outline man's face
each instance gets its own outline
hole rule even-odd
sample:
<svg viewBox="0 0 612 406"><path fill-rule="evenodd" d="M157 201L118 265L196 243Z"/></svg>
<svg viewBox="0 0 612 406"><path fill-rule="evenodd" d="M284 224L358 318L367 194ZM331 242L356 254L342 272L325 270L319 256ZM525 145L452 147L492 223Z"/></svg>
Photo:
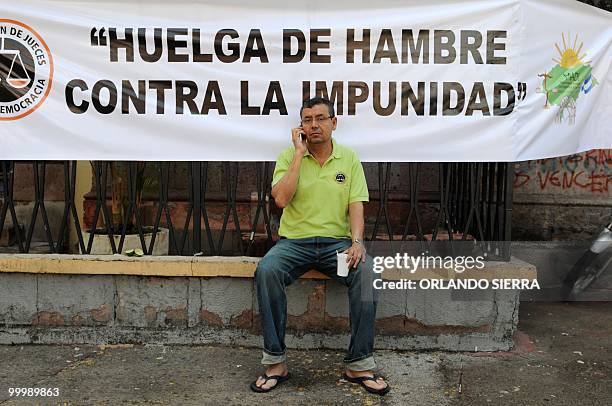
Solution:
<svg viewBox="0 0 612 406"><path fill-rule="evenodd" d="M336 128L337 118L330 116L327 106L320 104L312 107L312 108L303 108L301 120L304 133L306 134L308 143L315 144L325 143L329 141L333 132Z"/></svg>

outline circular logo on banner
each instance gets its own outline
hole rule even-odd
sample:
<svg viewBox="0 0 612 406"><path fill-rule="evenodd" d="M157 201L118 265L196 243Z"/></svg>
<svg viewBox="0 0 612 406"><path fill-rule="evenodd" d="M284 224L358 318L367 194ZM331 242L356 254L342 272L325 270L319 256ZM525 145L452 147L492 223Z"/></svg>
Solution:
<svg viewBox="0 0 612 406"><path fill-rule="evenodd" d="M51 89L53 77L53 60L48 46L39 34L30 27L18 21L6 19L0 19L0 120L16 120L24 117L35 111L45 100Z"/></svg>

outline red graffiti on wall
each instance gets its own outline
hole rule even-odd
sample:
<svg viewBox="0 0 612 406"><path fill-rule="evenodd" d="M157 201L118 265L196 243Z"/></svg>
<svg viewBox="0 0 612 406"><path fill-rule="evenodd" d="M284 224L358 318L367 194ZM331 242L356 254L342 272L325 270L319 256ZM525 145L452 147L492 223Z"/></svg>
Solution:
<svg viewBox="0 0 612 406"><path fill-rule="evenodd" d="M527 187L531 182L535 182L540 190L569 189L577 189L593 193L607 193L611 190L612 178L612 149L606 150L594 150L566 157L529 161L519 164L515 171L514 188Z"/></svg>

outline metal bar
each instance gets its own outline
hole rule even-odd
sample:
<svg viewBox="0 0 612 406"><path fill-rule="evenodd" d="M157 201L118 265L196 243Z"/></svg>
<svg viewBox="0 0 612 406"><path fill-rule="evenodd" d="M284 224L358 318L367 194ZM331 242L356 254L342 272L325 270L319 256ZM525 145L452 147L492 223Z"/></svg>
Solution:
<svg viewBox="0 0 612 406"><path fill-rule="evenodd" d="M432 233L431 243L436 240L440 223L444 213L444 206L443 206L445 190L443 176L444 178L443 169L444 164L440 163L438 166L438 180L439 196L440 204L436 221L433 228Z"/></svg>
<svg viewBox="0 0 612 406"><path fill-rule="evenodd" d="M498 163L491 163L489 167L488 176L488 180L489 186L487 192L487 215L488 219L487 236L488 241L495 241L494 233L495 217L495 194L496 184L495 180L498 169Z"/></svg>
<svg viewBox="0 0 612 406"><path fill-rule="evenodd" d="M174 252L179 253L179 249L176 235L176 231L173 223L169 205L168 203L169 197L169 174L170 164L167 162L160 162L159 164L161 177L160 178L160 192L161 194L163 189L165 216L166 214L166 225L169 230L169 238L173 246ZM156 222L156 227L158 226L158 222Z"/></svg>
<svg viewBox="0 0 612 406"><path fill-rule="evenodd" d="M146 163L141 161L142 169L140 169L137 162L128 162L128 178L127 182L128 190L127 197L128 201L127 208L124 213L118 252L123 252L123 247L128 231L131 235L134 231L133 228L135 227L140 240L142 252L147 252L147 249L144 237L144 232L140 216L139 201L143 186L138 183L143 181L144 171Z"/></svg>
<svg viewBox="0 0 612 406"><path fill-rule="evenodd" d="M487 252L494 252L495 249L492 237L492 218L490 215L490 210L492 202L492 198L490 194L494 187L495 163L484 163L483 167L482 184L480 204L480 209L483 226L485 240L487 241Z"/></svg>
<svg viewBox="0 0 612 406"><path fill-rule="evenodd" d="M77 235L77 239L81 252L85 252L85 245L83 241L83 235L74 203L74 198L76 187L76 161L64 161L62 164L64 175L64 210L58 234L57 243L56 247L58 252L66 250L68 243L64 240L67 235L67 231L70 221L70 217L72 214L75 230Z"/></svg>
<svg viewBox="0 0 612 406"><path fill-rule="evenodd" d="M388 212L388 199L391 169L391 163L378 163L378 173L379 195L379 206L372 233L371 241L377 240L379 223L384 219L387 233L390 242L392 243L393 239L393 234Z"/></svg>
<svg viewBox="0 0 612 406"><path fill-rule="evenodd" d="M483 164L478 162L475 166L475 181L472 183L475 187L474 194L472 197L476 223L478 234L478 240L482 242L485 241L485 237L481 219L480 202L480 198L482 185L479 180L483 178Z"/></svg>
<svg viewBox="0 0 612 406"><path fill-rule="evenodd" d="M114 254L118 253L114 238L115 231L113 228L112 220L112 216L108 209L107 202L107 191L106 191L108 175L108 170L112 162L104 161L100 164L101 172L101 178L99 194L100 198L99 202L107 234L112 251L113 255ZM91 240L93 243L93 234ZM94 223L95 228L96 223Z"/></svg>
<svg viewBox="0 0 612 406"><path fill-rule="evenodd" d="M236 172L236 176L235 176L231 193L233 205L233 211L232 209L234 222L236 228L236 232L238 236L237 240L239 245L241 255L244 255L244 249L241 236L241 232L240 223L237 211L237 189L238 181L239 163L235 163Z"/></svg>
<svg viewBox="0 0 612 406"><path fill-rule="evenodd" d="M487 236L487 211L486 200L488 188L488 183L489 163L482 163L478 165L482 167L482 175L480 179L479 185L480 189L478 196L479 204L479 213L482 225L484 239L488 241L489 239Z"/></svg>
<svg viewBox="0 0 612 406"><path fill-rule="evenodd" d="M133 213L133 192L132 181L133 177L132 170L132 163L127 161L128 169L127 192L128 196L127 197L128 203L124 214L123 212L120 238L118 247L117 248L118 253L123 253L123 247L127 231L128 224ZM120 171L119 163L115 163L115 168ZM111 183L115 182L115 179L111 179Z"/></svg>
<svg viewBox="0 0 612 406"><path fill-rule="evenodd" d="M77 236L78 241L81 252L84 254L85 250L84 240L78 215L75 202L76 187L77 165L78 165L77 161L73 161L69 165L72 169L70 175L70 180L68 186L69 192L69 197L70 209L76 230Z"/></svg>
<svg viewBox="0 0 612 406"><path fill-rule="evenodd" d="M250 257L252 247L254 243L257 225L259 218L260 211L261 205L261 174L259 165L259 161L255 163L256 167L256 177L257 199L257 204L255 212L253 219L251 230L249 234L249 237L246 250L246 255Z"/></svg>
<svg viewBox="0 0 612 406"><path fill-rule="evenodd" d="M226 208L223 219L223 223L222 228L220 232L220 235L218 244L219 250L222 250L224 237L225 232L229 218L231 207L231 195L230 188L231 190L230 182L231 174L229 173L230 169L230 164L224 161L223 167L224 165L226 184L226 191L227 195Z"/></svg>
<svg viewBox="0 0 612 406"><path fill-rule="evenodd" d="M503 203L505 190L504 186L505 180L505 173L504 169L503 164L499 163L496 175L496 181L497 187L496 194L495 215L495 219L494 236L496 241L501 241L504 239L503 234L503 218L504 214L503 209Z"/></svg>
<svg viewBox="0 0 612 406"><path fill-rule="evenodd" d="M65 232L68 224L71 206L73 201L71 197L71 193L70 170L70 161L64 161L63 164L64 186L64 208L59 230L58 235L58 241L57 243L58 251L65 251L64 238Z"/></svg>
<svg viewBox="0 0 612 406"><path fill-rule="evenodd" d="M188 172L187 170L188 179L187 183L188 195L188 209L186 214L185 223L183 227L183 231L179 253L182 255L185 255L185 246L189 232L189 227L191 218L193 213L194 205L194 188L195 190L194 181L194 166L191 162L187 164Z"/></svg>
<svg viewBox="0 0 612 406"><path fill-rule="evenodd" d="M511 238L512 230L511 226L512 218L513 194L514 173L513 164L507 163L503 163L502 165L506 174L504 186L505 190L504 207L504 220L503 224L504 232L504 247L502 251L502 256L505 261L510 261L511 257Z"/></svg>
<svg viewBox="0 0 612 406"><path fill-rule="evenodd" d="M449 221L451 226L451 233L454 233L456 230L456 222L457 216L456 207L457 181L459 177L457 173L457 163L449 163L448 169L451 180L448 192Z"/></svg>
<svg viewBox="0 0 612 406"><path fill-rule="evenodd" d="M423 232L419 207L419 192L421 167L419 163L409 163L408 166L409 188L410 209L406 221L401 240L402 241L401 248L403 250L405 241L410 229L411 221L414 215L416 227L416 237L420 245L421 251L425 251L425 238Z"/></svg>
<svg viewBox="0 0 612 406"><path fill-rule="evenodd" d="M272 232L271 228L269 211L270 209L269 203L271 199L270 198L271 191L270 168L270 162L264 162L264 175L262 180L263 184L263 192L266 205L264 207L266 208L263 212L264 218L264 222L266 226L267 238L267 245L269 246L272 244L273 240Z"/></svg>
<svg viewBox="0 0 612 406"><path fill-rule="evenodd" d="M57 252L55 243L54 242L44 200L45 196L45 188L46 168L47 162L42 160L40 173L41 173L39 189L39 193L40 203L39 208L42 216L45 232L50 249L53 254Z"/></svg>
<svg viewBox="0 0 612 406"><path fill-rule="evenodd" d="M90 254L93 242L93 238L97 227L97 224L101 209L102 189L101 175L102 167L99 162L90 161L94 177L96 196L96 206L94 210L94 216L92 220L91 228L89 231L89 236L87 246L85 253Z"/></svg>
<svg viewBox="0 0 612 406"><path fill-rule="evenodd" d="M145 184L145 172L147 163L144 161L131 163L130 173L131 175L130 183L132 188L130 195L131 203L133 206L133 216L143 252L147 252L146 242L144 236L144 227L142 221L142 200Z"/></svg>
<svg viewBox="0 0 612 406"><path fill-rule="evenodd" d="M148 248L145 252L149 255L152 255L153 248L155 244L157 233L160 227L161 215L165 208L167 208L167 195L164 195L164 180L162 174L162 168L160 163L158 161L157 166L157 171L159 183L157 207L157 211L152 229L151 241ZM170 235L172 233L169 231Z"/></svg>
<svg viewBox="0 0 612 406"><path fill-rule="evenodd" d="M382 215L383 207L382 197L383 193L382 170L382 163L378 163L378 182L379 190L378 209L373 228L372 232L371 241L375 241L377 237L378 228L380 219Z"/></svg>
<svg viewBox="0 0 612 406"><path fill-rule="evenodd" d="M9 202L7 194L8 192L8 170L7 168L10 163L9 161L0 161L0 179L2 183L0 191L1 193L0 198L2 205L0 208L0 237L3 231Z"/></svg>
<svg viewBox="0 0 612 406"><path fill-rule="evenodd" d="M38 216L37 216L39 204L40 204L38 196L39 183L38 168L36 161L35 160L32 164L33 173L34 177L34 190L35 194L34 203L30 220L30 222L26 236L25 252L29 252L31 242L36 221Z"/></svg>
<svg viewBox="0 0 612 406"><path fill-rule="evenodd" d="M203 203L201 206L201 214L204 220L204 225L209 246L210 251L213 256L216 251L213 238L212 231L210 227L209 218L207 212L207 198L208 176L209 162L204 162L202 166L203 173L202 175L203 185L201 185L202 195L202 199ZM219 246L219 250L221 249Z"/></svg>
<svg viewBox="0 0 612 406"><path fill-rule="evenodd" d="M272 241L271 229L269 223L269 217L268 219L266 204L268 200L267 197L267 188L266 184L267 180L268 167L267 162L256 162L256 177L257 199L257 204L252 227L249 237L248 245L246 251L246 255L250 255L257 231L257 227L259 220L260 213L262 213L264 223L267 233L267 242Z"/></svg>
<svg viewBox="0 0 612 406"><path fill-rule="evenodd" d="M7 211L11 213L11 218L17 236L19 251L21 252L25 252L24 241L24 235L22 234L20 225L16 213L13 196L14 196L14 185L15 161L4 161L2 164L4 174L3 177L3 192L5 195L5 200L2 206L2 213L0 213L0 233L1 233L5 222Z"/></svg>
<svg viewBox="0 0 612 406"><path fill-rule="evenodd" d="M471 211L468 203L471 190L470 185L470 176L469 163L462 163L461 166L462 178L463 178L460 202L460 213L461 219L463 226L461 231L465 236L469 231L469 227L471 224L471 220L469 217Z"/></svg>
<svg viewBox="0 0 612 406"><path fill-rule="evenodd" d="M458 182L459 174L457 171L458 167L458 163L449 163L447 167L447 177L448 175L447 184L447 205L449 225L452 234L456 234L459 232L458 213L458 199L459 195Z"/></svg>
<svg viewBox="0 0 612 406"><path fill-rule="evenodd" d="M425 239L423 231L423 227L419 207L420 200L419 198L420 184L422 165L419 163L417 163L412 166L413 168L414 190L413 188L414 197L414 201L415 215L417 230L417 237L421 242Z"/></svg>
<svg viewBox="0 0 612 406"><path fill-rule="evenodd" d="M166 226L169 231L169 240L175 253L179 253L179 248L176 239L176 235L173 223L172 222L168 201L169 177L169 162L157 162L157 170L159 187L158 190L158 201L157 210L153 227L151 242L147 254L152 255L153 250L157 235L161 225L161 221L162 213L165 214Z"/></svg>
<svg viewBox="0 0 612 406"><path fill-rule="evenodd" d="M490 232L490 239L493 243L492 251L499 255L501 238L499 234L500 217L499 216L501 200L503 199L503 195L500 196L500 194L503 182L503 177L500 181L501 163L494 163L494 169L491 174L492 182L494 186L489 190L489 214L491 223Z"/></svg>
<svg viewBox="0 0 612 406"><path fill-rule="evenodd" d="M193 231L192 254L199 254L202 252L201 243L201 162L192 162L193 172L193 182L192 186L193 190Z"/></svg>
<svg viewBox="0 0 612 406"><path fill-rule="evenodd" d="M410 221L414 214L416 221L417 233L417 237L420 241L424 238L419 217L419 213L418 209L419 203L419 183L418 179L419 168L419 164L412 164L408 164L408 174L410 193L410 209L408 212L408 216L406 219L406 225L404 228L404 232L402 235L402 241L405 241L409 231L410 231Z"/></svg>
<svg viewBox="0 0 612 406"><path fill-rule="evenodd" d="M389 238L390 243L394 240L394 236L391 225L388 209L388 198L390 187L391 163L386 163L384 189L384 213L386 224L387 231Z"/></svg>
<svg viewBox="0 0 612 406"><path fill-rule="evenodd" d="M96 205L94 209L94 214L89 232L89 236L86 249L83 253L88 254L90 253L96 228L97 228L97 223L101 209L100 204L100 175L99 166L97 162L90 161L90 163L94 177L94 186L96 197Z"/></svg>
<svg viewBox="0 0 612 406"><path fill-rule="evenodd" d="M450 164L443 163L441 166L442 177L441 188L442 192L441 193L441 210L444 210L444 221L448 235L448 242L452 255L453 251L453 243L452 222L450 214L449 203L449 193L451 185L451 181Z"/></svg>
<svg viewBox="0 0 612 406"><path fill-rule="evenodd" d="M51 232L44 202L44 190L46 166L46 161L33 161L34 187L35 199L26 240L25 251L29 252L37 218L40 210L43 221L43 225L48 244L49 244L50 252L55 253L55 246Z"/></svg>
<svg viewBox="0 0 612 406"><path fill-rule="evenodd" d="M465 163L457 163L457 170L458 178L456 196L456 222L458 229L457 231L463 233L463 226L465 222L464 216L464 212L463 205L464 207L465 185L466 181L464 171Z"/></svg>
<svg viewBox="0 0 612 406"><path fill-rule="evenodd" d="M136 225L140 238L143 251L147 253L147 248L144 236L145 231L143 221L143 199L146 185L146 175L147 161L139 161L134 164L136 172L135 171L136 178L134 182L135 189L134 200L135 217ZM149 227L146 231L150 231Z"/></svg>
<svg viewBox="0 0 612 406"><path fill-rule="evenodd" d="M473 218L473 207L471 204L468 210L467 219L464 225L463 230L463 235L462 240L466 240L467 236L469 233L471 229ZM473 179L471 176L472 175L472 171L470 171L469 175L470 177L467 183L469 184L469 194L467 194L470 198L470 203L471 201L471 197L473 194L473 189L474 189L472 185Z"/></svg>
<svg viewBox="0 0 612 406"><path fill-rule="evenodd" d="M108 162L103 165L102 180L103 199L101 207L103 215L104 222L106 226L107 231L113 254L118 253L114 238L115 231L112 221L112 215L109 211L107 204L107 195L106 188L108 176L108 169L112 163Z"/></svg>
<svg viewBox="0 0 612 406"><path fill-rule="evenodd" d="M233 220L238 236L239 246L241 255L244 255L239 221L237 213L236 202L236 192L238 177L238 164L234 162L225 162L224 166L226 182L226 192L227 198L226 203L227 203L219 239L218 246L219 254L222 249L225 235L230 215L232 215Z"/></svg>

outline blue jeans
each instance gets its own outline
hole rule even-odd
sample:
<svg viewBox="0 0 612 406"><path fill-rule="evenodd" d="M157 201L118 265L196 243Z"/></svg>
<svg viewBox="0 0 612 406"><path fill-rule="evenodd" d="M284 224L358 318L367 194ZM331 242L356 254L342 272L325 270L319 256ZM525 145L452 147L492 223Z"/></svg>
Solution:
<svg viewBox="0 0 612 406"><path fill-rule="evenodd" d="M373 356L374 328L377 300L377 292L373 287L373 279L381 277L372 271L372 259L368 256L365 263L361 262L357 268L351 269L347 277L337 276L337 259L336 252L342 252L351 246L351 240L322 237L296 239L281 239L264 257L258 264L255 276L264 343L262 364L284 363L286 348L284 340L287 315L287 305L285 288L309 270L315 269L336 280L348 287L351 339L344 361L349 369L358 371L375 369Z"/></svg>

